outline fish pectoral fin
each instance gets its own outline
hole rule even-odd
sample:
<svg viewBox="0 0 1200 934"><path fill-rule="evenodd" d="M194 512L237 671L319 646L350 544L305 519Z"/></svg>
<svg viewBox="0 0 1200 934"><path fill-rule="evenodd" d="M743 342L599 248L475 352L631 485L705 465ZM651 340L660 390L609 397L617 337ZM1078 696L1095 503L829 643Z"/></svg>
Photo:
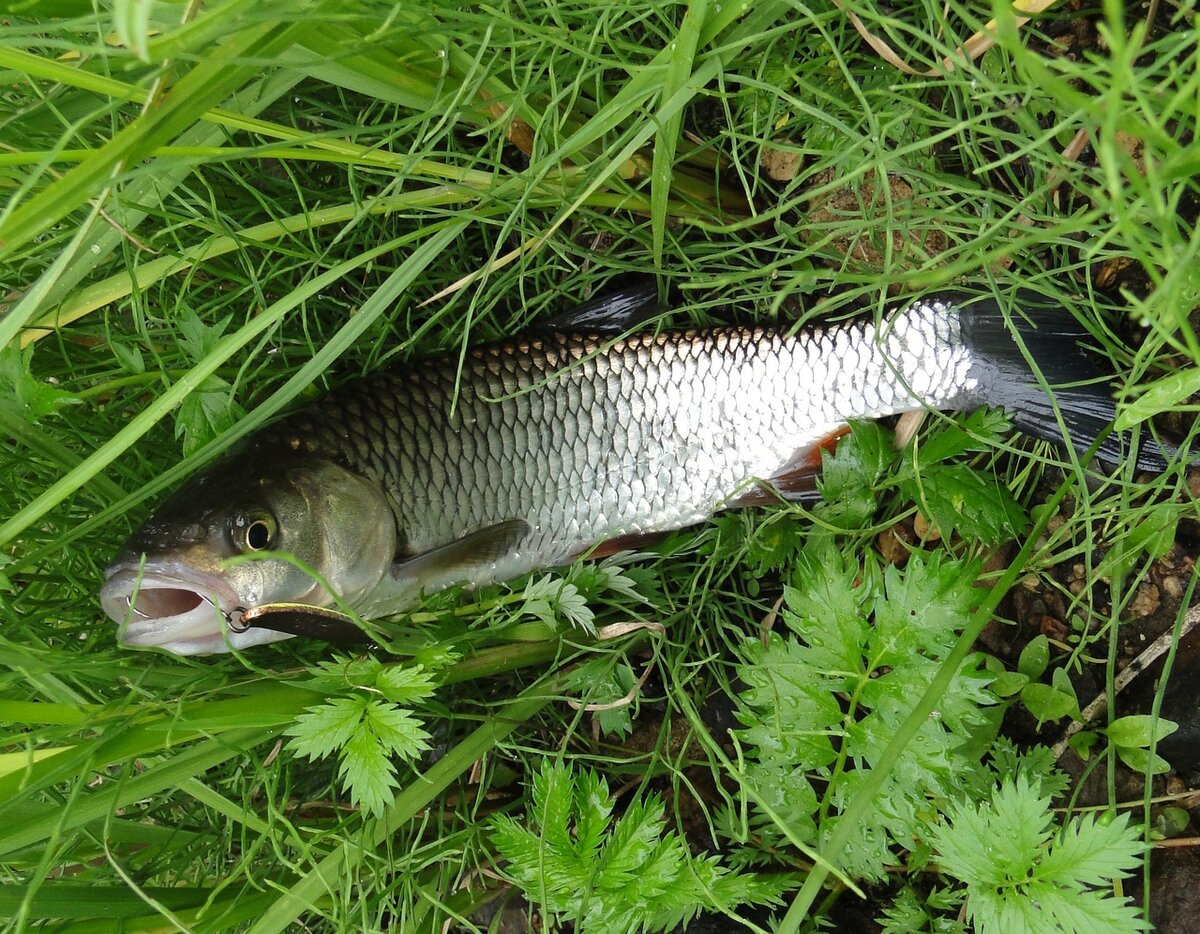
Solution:
<svg viewBox="0 0 1200 934"><path fill-rule="evenodd" d="M823 452L833 452L839 440L850 431L848 426L842 426L805 448L798 449L781 469L771 476L752 485L737 496L726 502L726 508L736 508L776 504L782 501L799 502L815 502L821 498L815 483L823 468Z"/></svg>
<svg viewBox="0 0 1200 934"><path fill-rule="evenodd" d="M511 554L531 532L531 527L524 519L512 519L477 530L451 542L410 558L399 559L392 567L392 576L395 582L412 585L420 589L430 590L462 582L481 583L492 579L491 569Z"/></svg>
<svg viewBox="0 0 1200 934"><path fill-rule="evenodd" d="M560 314L539 325L540 329L578 334L620 334L631 331L660 314L663 310L658 301L658 290L653 277L638 277L617 288L609 289L576 307Z"/></svg>

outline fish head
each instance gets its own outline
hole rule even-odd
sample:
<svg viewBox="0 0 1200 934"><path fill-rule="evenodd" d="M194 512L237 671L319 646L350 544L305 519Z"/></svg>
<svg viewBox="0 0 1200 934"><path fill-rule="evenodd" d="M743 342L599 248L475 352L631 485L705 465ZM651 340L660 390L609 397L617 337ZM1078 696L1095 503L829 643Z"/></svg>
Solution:
<svg viewBox="0 0 1200 934"><path fill-rule="evenodd" d="M350 604L375 588L396 558L396 523L382 490L368 479L328 460L268 458L250 452L250 456L236 456L192 480L166 501L128 541L107 571L100 598L105 612L120 626L119 639L126 646L162 648L180 655L219 653L288 638L288 634L240 625L241 614L250 608L282 602L329 607L334 601L330 588Z"/></svg>

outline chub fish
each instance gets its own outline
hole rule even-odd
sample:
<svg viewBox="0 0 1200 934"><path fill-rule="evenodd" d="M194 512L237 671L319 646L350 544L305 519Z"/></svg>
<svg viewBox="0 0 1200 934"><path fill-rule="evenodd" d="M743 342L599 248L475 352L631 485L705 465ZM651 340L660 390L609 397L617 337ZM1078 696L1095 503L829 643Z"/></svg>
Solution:
<svg viewBox="0 0 1200 934"><path fill-rule="evenodd" d="M479 585L635 545L649 536L700 522L718 510L811 493L822 443L848 423L919 409L966 410L985 405L1004 406L1020 429L1040 437L1087 448L1108 430L1115 411L1096 362L1078 343L1085 333L1070 314L1022 293L1007 315L995 299L944 292L915 301L882 318L814 327L794 334L767 328L724 328L618 336L645 314L655 295L644 283L622 289L559 319L546 331L475 349L464 356L408 365L360 379L264 429L179 490L132 536L108 571L101 602L128 646L159 647L183 655L221 652L286 638L295 633L269 628L268 608L285 606L284 618L319 617L335 603L329 588L365 619L409 610L425 593L460 583ZM1109 433L1097 454L1111 463L1129 455L1127 439ZM1166 466L1158 450L1145 445L1135 457L1143 470ZM272 557L229 564L226 559L256 552L289 553L297 562Z"/></svg>

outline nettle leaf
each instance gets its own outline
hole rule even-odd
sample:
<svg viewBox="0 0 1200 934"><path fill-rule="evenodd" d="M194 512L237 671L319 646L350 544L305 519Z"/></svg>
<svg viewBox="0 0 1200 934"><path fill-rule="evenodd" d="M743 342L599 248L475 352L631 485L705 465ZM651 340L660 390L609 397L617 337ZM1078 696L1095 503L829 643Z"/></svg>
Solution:
<svg viewBox="0 0 1200 934"><path fill-rule="evenodd" d="M491 843L507 863L503 871L531 902L575 924L579 932L605 932L621 930L665 931L705 910L728 910L740 904L778 904L784 890L796 883L792 876L762 876L743 872L731 877L717 857L693 856L680 836L666 830L665 806L656 794L631 801L622 816L612 820L614 802L604 779L589 769L575 774L567 767L544 759L532 779L528 828L507 814L492 818Z"/></svg>
<svg viewBox="0 0 1200 934"><path fill-rule="evenodd" d="M1008 934L1015 931L1146 930L1146 924L1127 898L1112 897L1111 881L1132 873L1146 847L1130 829L1125 814L1107 826L1090 816L1072 820L1056 835L1053 831L1050 798L1024 775L1004 776L986 803L961 802L950 807L945 818L931 833L943 872L966 883L968 916L979 934Z"/></svg>
<svg viewBox="0 0 1200 934"><path fill-rule="evenodd" d="M991 477L986 478L976 470L965 464L940 464L922 468L919 480L911 478L900 481L901 490L919 506L933 525L945 536L956 533L966 540L996 545L1017 537L1029 524L1029 514L1015 499L1005 485Z"/></svg>
<svg viewBox="0 0 1200 934"><path fill-rule="evenodd" d="M222 433L228 430L246 414L244 408L233 399L233 387L226 381L215 375L210 375L181 402L175 414L175 437L183 439L182 449L185 456L194 452Z"/></svg>
<svg viewBox="0 0 1200 934"><path fill-rule="evenodd" d="M890 442L890 434L876 422L851 422L849 435L839 440L833 453L824 452L822 471L816 482L823 501L816 509L825 520L847 527L859 527L869 522L879 506L875 490L881 476L896 456Z"/></svg>
<svg viewBox="0 0 1200 934"><path fill-rule="evenodd" d="M1001 409L981 408L959 417L954 421L944 420L940 423L943 427L919 443L916 461L922 469L968 452L976 452L990 450L1011 430L1012 422ZM904 463L909 464L913 463L912 449L918 440L914 438L906 452Z"/></svg>

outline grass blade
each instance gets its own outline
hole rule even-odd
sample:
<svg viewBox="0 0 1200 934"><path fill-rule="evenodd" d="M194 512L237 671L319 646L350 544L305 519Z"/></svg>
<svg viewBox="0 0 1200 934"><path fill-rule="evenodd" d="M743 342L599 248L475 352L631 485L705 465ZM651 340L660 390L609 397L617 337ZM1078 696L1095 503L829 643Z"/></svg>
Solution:
<svg viewBox="0 0 1200 934"><path fill-rule="evenodd" d="M652 161L651 182L652 255L656 266L661 266L667 216L667 206L674 178L674 159L681 133L683 114L682 110L665 120L656 140ZM709 5L708 0L691 0L677 35L669 47L672 54L664 76L662 94L664 100L671 98L684 87L691 72L698 41L708 15Z"/></svg>

